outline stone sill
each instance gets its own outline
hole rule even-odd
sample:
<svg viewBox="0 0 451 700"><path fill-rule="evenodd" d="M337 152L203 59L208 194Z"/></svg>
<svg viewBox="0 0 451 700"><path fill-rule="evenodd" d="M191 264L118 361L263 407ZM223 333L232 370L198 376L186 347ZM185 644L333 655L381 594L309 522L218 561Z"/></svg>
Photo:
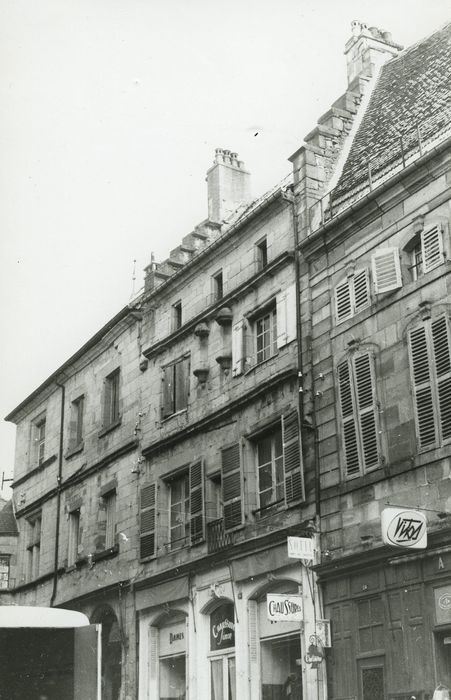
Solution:
<svg viewBox="0 0 451 700"><path fill-rule="evenodd" d="M102 428L99 432L98 437L101 438L103 437L114 430L121 425L122 421L122 417L121 416L113 422L106 426Z"/></svg>
<svg viewBox="0 0 451 700"><path fill-rule="evenodd" d="M24 475L14 480L15 481L11 484L11 488L14 488L24 482L28 480L29 478L43 470L57 460L57 454L51 456L44 460L41 464L34 467Z"/></svg>
<svg viewBox="0 0 451 700"><path fill-rule="evenodd" d="M67 450L67 451L64 456L66 460L67 460L83 451L84 449L84 440L77 445Z"/></svg>

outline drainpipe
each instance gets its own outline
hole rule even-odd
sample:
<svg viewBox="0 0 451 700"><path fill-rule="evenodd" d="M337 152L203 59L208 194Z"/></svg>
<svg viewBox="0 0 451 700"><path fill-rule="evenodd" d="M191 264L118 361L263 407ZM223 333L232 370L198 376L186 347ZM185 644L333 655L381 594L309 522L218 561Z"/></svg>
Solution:
<svg viewBox="0 0 451 700"><path fill-rule="evenodd" d="M61 495L62 470L63 460L63 447L64 425L65 391L65 386L56 382L57 386L61 388L61 400L60 423L59 457L58 462L57 487L57 507L55 531L54 567L53 578L53 589L50 603L52 608L57 595L58 573L59 547L60 515Z"/></svg>

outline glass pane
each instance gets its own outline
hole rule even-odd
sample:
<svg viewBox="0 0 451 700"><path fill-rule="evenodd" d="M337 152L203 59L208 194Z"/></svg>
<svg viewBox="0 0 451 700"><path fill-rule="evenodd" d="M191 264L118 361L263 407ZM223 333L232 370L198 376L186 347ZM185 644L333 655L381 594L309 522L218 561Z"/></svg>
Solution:
<svg viewBox="0 0 451 700"><path fill-rule="evenodd" d="M185 698L186 688L186 670L185 655L181 655L175 657L160 659L160 700L178 700Z"/></svg>
<svg viewBox="0 0 451 700"><path fill-rule="evenodd" d="M272 487L272 471L271 464L267 464L258 469L259 475L259 491L262 492Z"/></svg>
<svg viewBox="0 0 451 700"><path fill-rule="evenodd" d="M362 678L363 700L384 700L383 679L383 667L375 667L373 668L366 668L362 669Z"/></svg>
<svg viewBox="0 0 451 700"><path fill-rule="evenodd" d="M236 670L235 657L229 657L228 660L228 700L236 700Z"/></svg>
<svg viewBox="0 0 451 700"><path fill-rule="evenodd" d="M271 462L271 438L267 437L259 441L257 446L258 450L258 464L261 465Z"/></svg>
<svg viewBox="0 0 451 700"><path fill-rule="evenodd" d="M301 653L299 635L283 639L269 640L261 642L261 666L262 700L284 700L288 698L292 700L302 700L302 673L300 664L301 660Z"/></svg>
<svg viewBox="0 0 451 700"><path fill-rule="evenodd" d="M211 663L211 700L224 700L223 693L223 660L221 657L220 659L212 660Z"/></svg>

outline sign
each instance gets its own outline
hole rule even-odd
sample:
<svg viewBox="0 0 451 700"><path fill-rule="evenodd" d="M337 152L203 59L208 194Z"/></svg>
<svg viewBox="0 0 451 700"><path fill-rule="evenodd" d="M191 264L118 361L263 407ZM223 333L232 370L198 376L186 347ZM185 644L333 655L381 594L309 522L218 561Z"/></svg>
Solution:
<svg viewBox="0 0 451 700"><path fill-rule="evenodd" d="M235 632L234 609L234 605L230 603L226 603L215 609L210 616L210 649L213 651L229 648L235 646Z"/></svg>
<svg viewBox="0 0 451 700"><path fill-rule="evenodd" d="M186 629L186 623L184 620L161 627L159 633L159 650L160 656L180 654L186 652L186 641L185 637Z"/></svg>
<svg viewBox="0 0 451 700"><path fill-rule="evenodd" d="M302 595L272 594L267 594L267 616L270 621L294 621L301 622L303 619L303 610Z"/></svg>
<svg viewBox="0 0 451 700"><path fill-rule="evenodd" d="M383 510L381 514L382 538L384 543L397 547L415 549L425 549L427 545L427 522L426 517L422 512L405 508L388 507Z"/></svg>
<svg viewBox="0 0 451 700"><path fill-rule="evenodd" d="M287 537L288 553L288 557L292 558L309 560L313 561L314 557L313 545L313 541L311 538L297 537Z"/></svg>
<svg viewBox="0 0 451 700"><path fill-rule="evenodd" d="M330 620L316 620L316 635L321 644L324 648L328 648L332 646L331 641L331 631Z"/></svg>
<svg viewBox="0 0 451 700"><path fill-rule="evenodd" d="M436 624L449 624L451 621L451 586L443 586L434 589Z"/></svg>

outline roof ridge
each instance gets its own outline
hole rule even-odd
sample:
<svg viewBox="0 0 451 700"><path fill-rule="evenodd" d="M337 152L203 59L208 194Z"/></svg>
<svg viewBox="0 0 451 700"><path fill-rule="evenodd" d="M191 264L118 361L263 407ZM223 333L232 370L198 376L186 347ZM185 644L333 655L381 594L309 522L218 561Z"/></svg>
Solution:
<svg viewBox="0 0 451 700"><path fill-rule="evenodd" d="M428 40L433 36L441 32L449 26L451 30L451 19L442 25L437 29L433 30L423 37L417 40L413 43L406 47L405 47L395 55L390 58L384 65L387 65L395 62L400 59L405 57L409 53Z"/></svg>

